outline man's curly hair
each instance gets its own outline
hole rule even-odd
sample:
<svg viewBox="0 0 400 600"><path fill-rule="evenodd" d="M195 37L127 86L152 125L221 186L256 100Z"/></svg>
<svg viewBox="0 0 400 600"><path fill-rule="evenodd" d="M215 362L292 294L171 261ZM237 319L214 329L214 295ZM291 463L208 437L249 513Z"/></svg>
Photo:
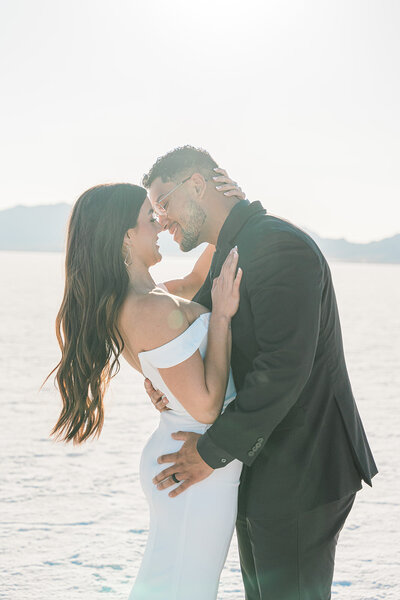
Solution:
<svg viewBox="0 0 400 600"><path fill-rule="evenodd" d="M208 180L214 168L219 166L206 150L187 145L174 149L166 154L158 158L149 171L142 179L142 185L148 189L154 180L160 177L163 182L170 181L176 181L180 175L188 173L191 170L199 172Z"/></svg>

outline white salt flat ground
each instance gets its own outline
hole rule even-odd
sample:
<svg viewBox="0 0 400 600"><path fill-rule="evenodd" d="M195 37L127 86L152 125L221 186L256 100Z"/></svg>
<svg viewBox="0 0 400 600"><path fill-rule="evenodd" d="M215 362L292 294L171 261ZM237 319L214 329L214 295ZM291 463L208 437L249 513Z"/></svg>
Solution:
<svg viewBox="0 0 400 600"><path fill-rule="evenodd" d="M0 389L0 598L10 600L99 600L104 597L122 600L127 599L144 548L147 532L147 510L138 479L138 461L143 444L156 425L157 415L144 394L141 378L122 363L121 372L113 382L106 400L106 423L100 440L75 448L50 441L47 435L58 414L60 401L49 383L39 395L37 391L43 378L58 360L58 349L54 337L54 320L62 294L62 256L58 254L2 253L0 257L0 361L1 366ZM347 361L355 395L380 472L374 480L374 489L366 487L360 492L340 539L332 597L342 600L398 600L400 596L400 481L398 464L400 455L399 383L400 379L400 265L332 264L341 317ZM219 600L240 600L244 598L235 539L222 576ZM191 263L186 259L167 259L156 267L158 281L187 272Z"/></svg>

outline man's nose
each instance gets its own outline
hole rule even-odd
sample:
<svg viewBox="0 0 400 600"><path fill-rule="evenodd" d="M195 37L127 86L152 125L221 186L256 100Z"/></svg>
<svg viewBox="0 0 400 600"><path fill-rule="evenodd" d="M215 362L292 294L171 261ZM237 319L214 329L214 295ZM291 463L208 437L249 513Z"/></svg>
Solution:
<svg viewBox="0 0 400 600"><path fill-rule="evenodd" d="M158 219L158 222L162 230L167 230L169 226L170 222L170 221L167 215L160 215Z"/></svg>

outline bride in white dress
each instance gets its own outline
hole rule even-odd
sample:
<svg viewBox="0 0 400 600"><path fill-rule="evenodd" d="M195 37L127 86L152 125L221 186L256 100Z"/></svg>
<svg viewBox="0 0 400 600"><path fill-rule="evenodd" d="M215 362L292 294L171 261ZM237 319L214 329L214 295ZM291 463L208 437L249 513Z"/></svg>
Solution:
<svg viewBox="0 0 400 600"><path fill-rule="evenodd" d="M169 411L160 412L160 423L143 450L140 466L140 478L150 509L150 528L145 554L129 600L212 600L216 598L219 580L229 547L235 525L237 510L237 496L242 464L235 460L175 498L169 497L169 489L158 490L151 480L165 467L156 461L159 455L178 451L183 443L170 437L173 432L182 431L204 433L235 395L235 388L229 367L231 342L230 321L238 306L241 271L235 277L238 255L234 249L227 259L213 290L213 313L206 312L202 306L168 294L147 279L147 285L141 285L136 277L135 290L121 310L120 325L126 344L123 354L136 369L139 360L141 372L169 397ZM131 275L135 282L135 261L132 256ZM138 328L138 319L143 325ZM135 247L135 239L130 243Z"/></svg>
<svg viewBox="0 0 400 600"><path fill-rule="evenodd" d="M164 285L156 286L148 269L162 259L156 242L161 229L153 214L145 189L129 184L99 185L85 192L75 204L69 221L66 254L66 275L64 297L56 321L56 333L63 356L54 370L63 403L60 416L51 433L58 439L77 444L100 434L104 419L104 394L111 377L118 371L120 355L168 396L169 409L160 413L160 423L143 450L140 468L141 482L150 508L150 528L146 551L129 600L216 600L220 574L226 558L236 521L237 495L242 464L236 459L174 499L168 489L158 489L151 481L164 467L156 461L159 455L179 450L183 443L172 438L171 433L181 431L204 433L236 394L230 369L231 336L230 321L238 307L241 270L237 270L238 255L235 249L231 251L213 287L213 312L208 312L200 305L167 292Z"/></svg>
<svg viewBox="0 0 400 600"><path fill-rule="evenodd" d="M196 392L195 388L186 410L173 393L173 385L168 388L159 371L170 368L172 376L174 366L186 362L198 351L204 360L207 349L207 336L210 320L210 312L199 316L184 332L169 342L153 350L140 353L139 357L143 372L153 383L168 394L170 411L160 412L160 424L143 449L140 466L140 480L150 507L150 529L145 554L129 600L177 599L210 600L216 598L219 580L229 547L235 525L237 509L237 494L242 463L234 459L226 468L214 471L212 475L175 498L169 497L168 490L159 490L152 484L152 478L164 468L156 461L162 453L176 452L183 442L171 439L171 433L178 431L204 432L210 424L203 423L190 415L191 403L196 404ZM235 395L233 382L230 374L223 408Z"/></svg>

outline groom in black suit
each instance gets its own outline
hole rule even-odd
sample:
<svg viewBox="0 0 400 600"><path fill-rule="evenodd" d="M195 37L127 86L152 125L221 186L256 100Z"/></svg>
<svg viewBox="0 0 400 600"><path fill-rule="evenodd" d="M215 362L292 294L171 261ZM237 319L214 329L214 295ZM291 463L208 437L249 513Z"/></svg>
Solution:
<svg viewBox="0 0 400 600"><path fill-rule="evenodd" d="M184 251L206 241L217 246L207 279L194 300L211 309L211 288L230 249L237 244L243 274L239 309L232 321L232 367L237 396L204 435L182 432L174 437L186 441L178 453L160 457L159 462L174 463L157 477L155 483L164 488L174 484L171 474L180 473L181 485L171 493L176 495L236 458L244 463L240 487L237 528L241 566L247 600L326 600L330 598L337 539L363 480L369 485L377 471L354 399L345 363L339 317L329 266L317 245L305 232L285 220L269 215L260 203L221 197L209 179L216 164L206 151L184 146L173 151L158 160L143 180L150 197Z"/></svg>

